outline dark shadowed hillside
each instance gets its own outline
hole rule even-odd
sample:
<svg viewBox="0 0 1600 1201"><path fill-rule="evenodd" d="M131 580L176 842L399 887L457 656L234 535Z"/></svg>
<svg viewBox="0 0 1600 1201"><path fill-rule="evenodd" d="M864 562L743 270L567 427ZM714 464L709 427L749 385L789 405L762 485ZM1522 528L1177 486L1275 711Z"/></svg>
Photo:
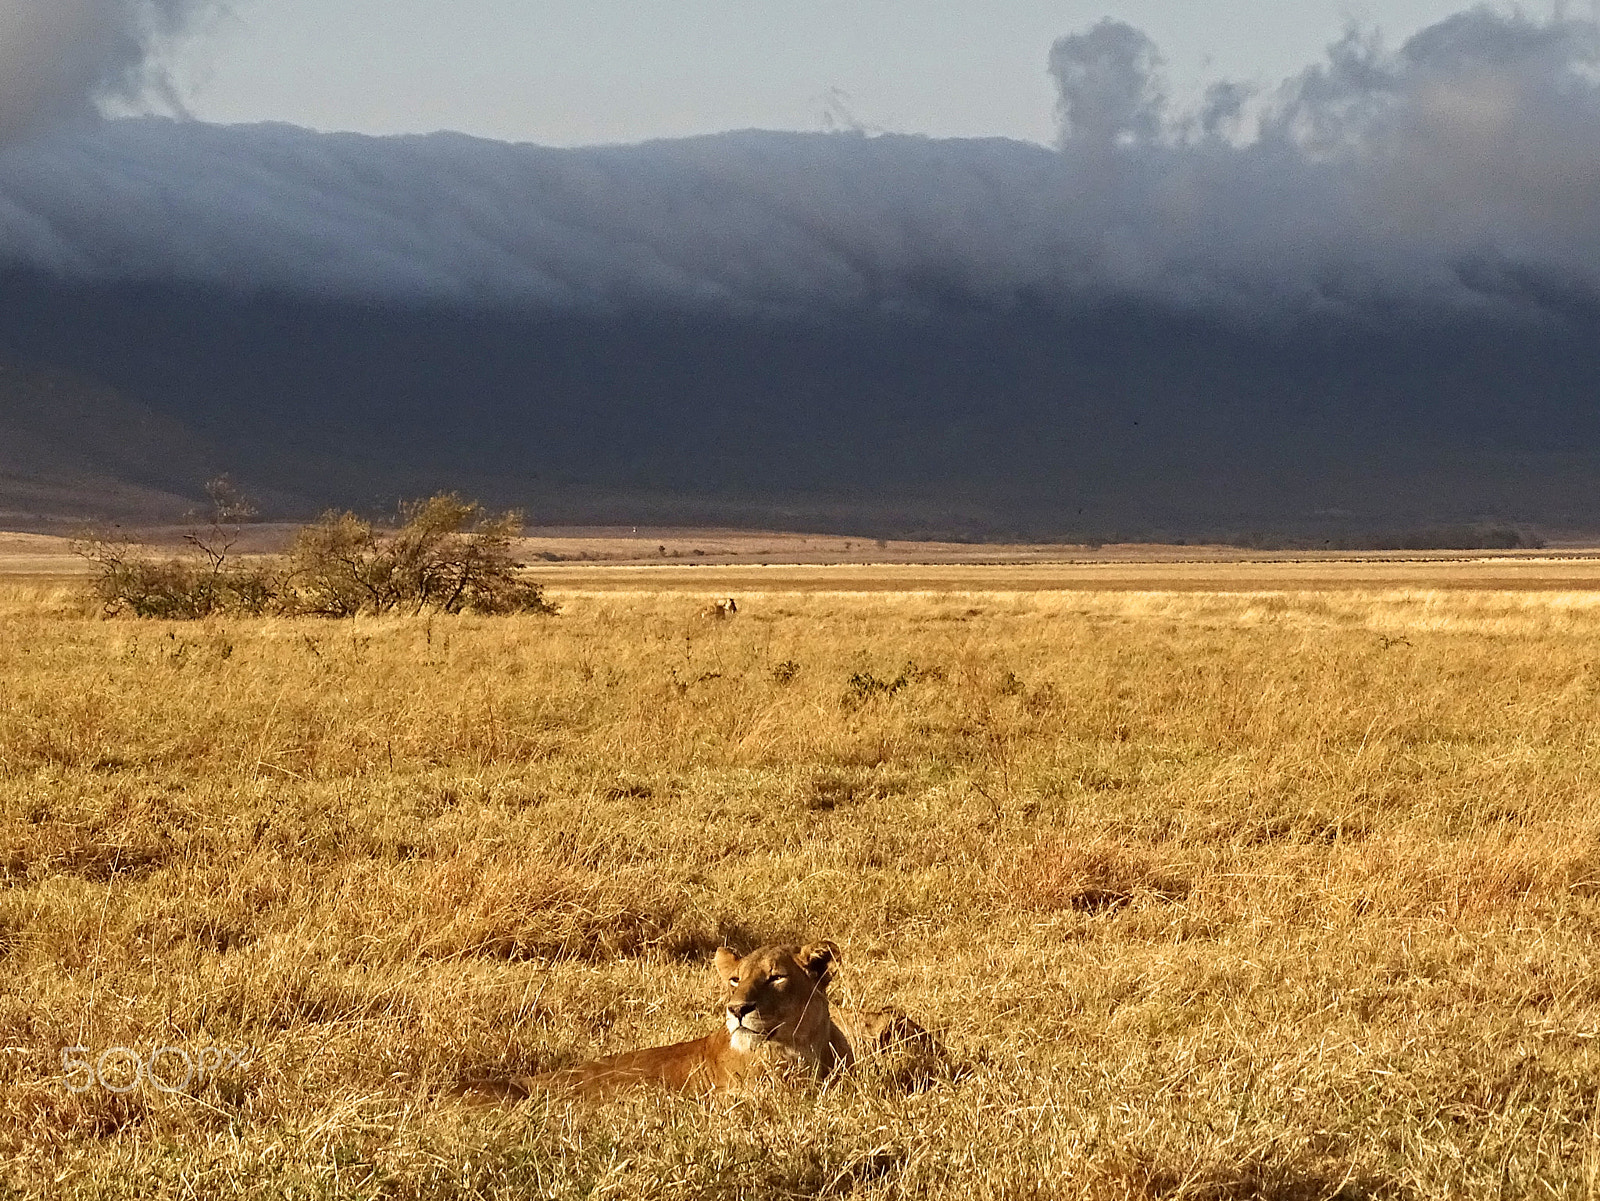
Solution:
<svg viewBox="0 0 1600 1201"><path fill-rule="evenodd" d="M5 419L17 435L4 470L65 481L74 473L188 495L213 468L224 465L257 488L324 502L386 507L395 496L450 484L524 506L548 520L681 520L988 534L1177 535L1328 532L1481 521L1583 523L1600 511L1600 340L1594 315L1582 307L1540 322L1323 321L1263 332L1134 305L1088 313L947 314L831 321L643 314L597 318L245 297L193 286L80 286L14 273L3 286L0 344L9 358L55 369L9 391ZM97 390L51 382L88 378L108 385Z"/></svg>
<svg viewBox="0 0 1600 1201"><path fill-rule="evenodd" d="M217 472L226 455L172 417L164 415L81 373L56 369L26 369L0 362L0 517L11 527L35 525L53 518L175 520L193 508L203 480Z"/></svg>

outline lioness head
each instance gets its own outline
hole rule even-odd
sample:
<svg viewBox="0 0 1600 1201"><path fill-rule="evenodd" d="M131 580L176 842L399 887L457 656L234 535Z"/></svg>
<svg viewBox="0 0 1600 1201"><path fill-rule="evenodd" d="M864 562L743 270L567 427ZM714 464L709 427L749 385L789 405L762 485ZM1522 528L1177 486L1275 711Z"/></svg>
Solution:
<svg viewBox="0 0 1600 1201"><path fill-rule="evenodd" d="M837 961L838 949L832 942L818 942L801 948L774 946L761 948L742 958L726 946L715 953L715 967L726 989L726 1020L733 1049L746 1054L766 1045L810 1056L827 1044L831 1025L826 989Z"/></svg>

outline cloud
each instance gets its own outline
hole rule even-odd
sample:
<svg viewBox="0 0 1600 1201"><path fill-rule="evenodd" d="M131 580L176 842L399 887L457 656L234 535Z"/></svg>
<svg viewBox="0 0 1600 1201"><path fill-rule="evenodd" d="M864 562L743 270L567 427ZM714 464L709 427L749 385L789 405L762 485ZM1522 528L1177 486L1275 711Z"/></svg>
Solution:
<svg viewBox="0 0 1600 1201"><path fill-rule="evenodd" d="M1600 289L1600 29L1593 20L1471 10L1425 30L1393 50L1374 33L1352 30L1319 62L1271 92L1219 82L1196 112L1175 112L1160 83L1158 50L1141 32L1111 21L1057 42L1048 65L1059 86L1063 136L1057 149L1001 140L744 133L635 146L556 150L445 135L385 139L319 134L284 126L220 127L156 119L121 121L0 147L0 258L86 280L178 280L287 295L558 310L727 312L771 316L1072 310L1139 302L1257 325L1331 314L1370 321L1398 311L1545 317L1592 304ZM73 0L32 37L67 38L73 12L98 36L25 94L68 109L98 91L137 86L152 39L176 28L195 5L119 5ZM11 3L0 12L19 22L26 6Z"/></svg>
<svg viewBox="0 0 1600 1201"><path fill-rule="evenodd" d="M1049 71L1059 90L1058 110L1064 144L1111 146L1121 142L1141 143L1153 139L1162 127L1166 97L1157 76L1161 59L1156 45L1144 33L1122 22L1106 19L1087 32L1063 37L1053 45L1049 58Z"/></svg>
<svg viewBox="0 0 1600 1201"><path fill-rule="evenodd" d="M100 102L137 102L150 96L170 109L181 109L158 62L160 50L204 10L216 7L214 0L0 0L0 142L51 122L93 115Z"/></svg>
<svg viewBox="0 0 1600 1201"><path fill-rule="evenodd" d="M1379 42L1352 32L1331 50L1329 60L1287 85L1263 125L1262 148L1292 147L1310 172L1340 177L1347 219L1384 232L1382 244L1433 243L1458 248L1457 263L1503 263L1549 274L1572 273L1586 287L1594 287L1600 253L1600 27L1592 20L1562 19L1540 22L1520 15L1502 16L1480 9L1451 18L1417 34L1396 53L1386 53Z"/></svg>

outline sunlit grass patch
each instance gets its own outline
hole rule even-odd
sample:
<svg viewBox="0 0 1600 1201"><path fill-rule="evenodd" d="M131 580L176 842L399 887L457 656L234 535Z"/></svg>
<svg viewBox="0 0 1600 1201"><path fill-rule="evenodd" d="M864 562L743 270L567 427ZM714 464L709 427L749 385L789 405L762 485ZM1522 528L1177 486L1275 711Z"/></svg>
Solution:
<svg viewBox="0 0 1600 1201"><path fill-rule="evenodd" d="M948 1196L1237 1197L1591 1195L1600 1184L1595 1122L1600 1024L1592 951L1600 926L1600 820L1591 778L1600 720L1600 604L1593 596L1392 589L1364 592L747 592L730 621L697 620L707 597L679 590L563 594L561 616L106 622L35 586L0 588L0 1179L20 1197ZM840 1003L898 1006L938 1035L946 1059L879 1066L815 1089L706 1102L640 1095L597 1106L465 1107L450 1088L478 1074L522 1074L703 1033L721 1020L706 958L714 947L827 936L841 944ZM243 1055L179 1090L68 1090L62 1051L127 1049L165 1071L213 1046Z"/></svg>

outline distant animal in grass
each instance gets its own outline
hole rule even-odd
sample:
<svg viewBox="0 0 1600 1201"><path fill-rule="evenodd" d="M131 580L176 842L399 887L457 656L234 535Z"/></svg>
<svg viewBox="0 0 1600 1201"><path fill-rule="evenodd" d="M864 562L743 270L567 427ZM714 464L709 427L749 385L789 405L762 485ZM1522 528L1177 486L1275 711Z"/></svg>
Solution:
<svg viewBox="0 0 1600 1201"><path fill-rule="evenodd" d="M827 989L835 974L840 952L834 942L822 941L803 946L765 946L742 957L726 946L715 953L714 964L723 994L724 1027L695 1040L612 1055L571 1068L470 1089L476 1095L503 1098L543 1094L600 1097L640 1086L692 1094L704 1094L735 1089L760 1080L787 1082L826 1079L876 1052L919 1042L936 1048L929 1032L906 1016L890 1009L838 1014L830 1005Z"/></svg>
<svg viewBox="0 0 1600 1201"><path fill-rule="evenodd" d="M737 602L732 598L725 598L704 606L698 614L702 619L719 621L728 619L737 615L738 611Z"/></svg>

